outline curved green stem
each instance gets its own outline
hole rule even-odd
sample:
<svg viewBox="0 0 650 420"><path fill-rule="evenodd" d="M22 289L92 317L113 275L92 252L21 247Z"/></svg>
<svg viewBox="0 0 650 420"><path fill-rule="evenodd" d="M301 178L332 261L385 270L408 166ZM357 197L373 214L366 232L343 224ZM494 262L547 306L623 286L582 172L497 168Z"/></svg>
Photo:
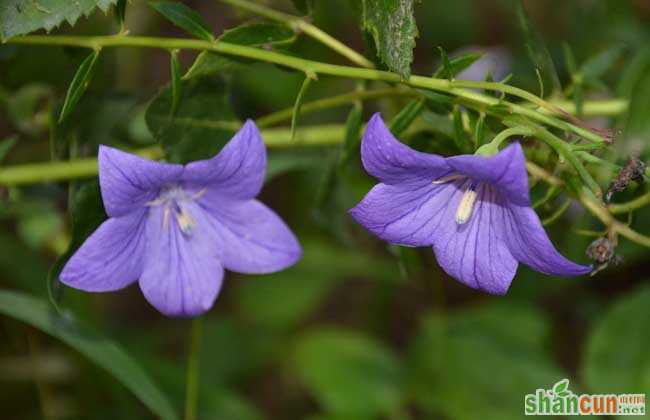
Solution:
<svg viewBox="0 0 650 420"><path fill-rule="evenodd" d="M57 161L42 163L15 165L0 168L0 186L14 186L45 182L50 182L81 178L86 178L96 176L98 172L97 158L74 159L66 162ZM267 146L273 148L292 147L304 145L311 145L316 146L337 144L341 142L346 128L341 125L319 125L299 128L296 133L296 138L294 142L290 143L290 130L285 128L263 130L262 135ZM144 148L134 152L141 156L151 159L157 159L163 156L162 150L158 147Z"/></svg>
<svg viewBox="0 0 650 420"><path fill-rule="evenodd" d="M192 320L191 327L189 353L187 371L186 395L185 408L185 420L195 420L198 406L199 386L199 368L203 317L198 317Z"/></svg>
<svg viewBox="0 0 650 420"><path fill-rule="evenodd" d="M453 87L455 82L458 86L458 81L419 76L412 76L404 82L398 74L372 69L343 66L308 60L258 48L221 42L211 42L193 39L142 37L133 37L121 35L81 37L77 36L45 36L34 35L12 38L7 42L18 44L75 46L95 49L103 47L114 47L119 46L130 47L205 50L273 63L298 70L302 72L360 79L382 81L395 84L404 83L411 87L428 89L456 96L469 105L484 109L497 106L506 106L511 113L526 116L539 122L560 129L570 131L592 142L599 143L607 141L600 135L550 115L544 114L525 106L502 100L468 89ZM493 84L511 92L509 85L495 83ZM537 102L542 100L529 93L527 96L535 97Z"/></svg>
<svg viewBox="0 0 650 420"><path fill-rule="evenodd" d="M302 32L315 39L356 64L368 68L374 68L374 64L356 51L350 48L335 38L300 17L277 11L260 4L245 0L220 0L223 2L248 11L285 24L289 26L294 30Z"/></svg>
<svg viewBox="0 0 650 420"><path fill-rule="evenodd" d="M614 214L630 212L638 209L650 204L650 191L641 196L625 203L615 204L611 204L607 207L609 211Z"/></svg>
<svg viewBox="0 0 650 420"><path fill-rule="evenodd" d="M488 156L498 153L499 149L501 143L507 139L514 136L529 136L534 133L529 127L518 126L505 129L499 133L488 143L480 147L476 152L476 154L480 154Z"/></svg>

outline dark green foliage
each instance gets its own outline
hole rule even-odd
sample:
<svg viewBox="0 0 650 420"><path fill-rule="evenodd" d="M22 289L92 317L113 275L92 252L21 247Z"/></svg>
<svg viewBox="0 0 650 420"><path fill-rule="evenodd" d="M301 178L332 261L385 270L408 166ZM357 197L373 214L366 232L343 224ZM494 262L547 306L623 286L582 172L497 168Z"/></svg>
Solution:
<svg viewBox="0 0 650 420"><path fill-rule="evenodd" d="M161 14L175 25L184 30L188 33L198 38L209 41L214 39L212 32L199 13L182 3L174 1L158 1L154 2L150 2L151 7Z"/></svg>

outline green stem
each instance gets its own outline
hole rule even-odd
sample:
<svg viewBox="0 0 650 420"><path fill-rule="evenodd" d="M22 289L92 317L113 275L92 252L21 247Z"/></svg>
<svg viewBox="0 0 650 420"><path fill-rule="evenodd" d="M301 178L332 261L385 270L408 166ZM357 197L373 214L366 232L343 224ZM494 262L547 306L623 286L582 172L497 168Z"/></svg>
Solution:
<svg viewBox="0 0 650 420"><path fill-rule="evenodd" d="M195 420L197 411L199 383L199 367L202 332L203 317L197 317L192 320L190 342L190 350L188 359L187 374L186 396L185 409L185 420Z"/></svg>
<svg viewBox="0 0 650 420"><path fill-rule="evenodd" d="M381 88L383 89L365 90L356 90L349 93L339 95L303 103L301 107L301 115L321 110L345 105L354 103L360 100L368 100L388 96L419 96L418 92L409 89L391 88ZM293 114L293 106L264 116L255 120L259 128L266 127L282 122L290 120Z"/></svg>
<svg viewBox="0 0 650 420"><path fill-rule="evenodd" d="M60 162L55 161L42 163L15 165L0 168L0 185L9 186L14 186L37 183L58 181L79 178L86 178L96 176L98 172L97 158L86 158ZM346 128L341 125L318 125L297 129L295 143L290 143L290 130L285 128L268 129L261 132L267 146L272 148L293 147L303 145L310 145L317 146L337 144L341 142ZM149 159L157 159L163 156L162 151L159 147L150 147L133 152Z"/></svg>
<svg viewBox="0 0 650 420"><path fill-rule="evenodd" d="M479 148L475 153L484 155L489 156L496 154L499 150L500 144L507 139L514 136L529 136L533 134L533 132L529 127L518 126L505 129L496 135L489 143L485 144Z"/></svg>
<svg viewBox="0 0 650 420"><path fill-rule="evenodd" d="M548 226L550 225L559 219L570 206L572 201L573 200L567 199L560 207L547 218L542 221L542 225L544 226Z"/></svg>
<svg viewBox="0 0 650 420"><path fill-rule="evenodd" d="M403 83L415 88L422 88L450 94L464 100L469 105L484 109L497 106L506 106L511 113L526 116L539 122L553 127L572 132L592 142L601 143L607 141L598 134L550 115L544 114L525 106L502 100L468 89L458 88L459 82L420 76L412 76L404 82L399 75L386 71L337 65L304 59L258 48L220 42L213 42L191 39L144 37L135 37L119 35L82 37L76 36L43 36L35 35L13 38L6 42L18 44L75 46L95 49L103 47L115 47L119 46L153 48L205 50L273 63L298 70L310 74L319 74L360 79L382 81L390 83ZM510 93L522 91L518 89L513 90L511 86L499 83L491 83L492 88ZM526 99L536 98L534 103L546 102L527 92Z"/></svg>
<svg viewBox="0 0 650 420"><path fill-rule="evenodd" d="M297 31L302 32L320 42L341 55L345 57L355 64L368 68L374 68L374 64L356 51L350 48L335 38L300 17L280 12L257 3L245 0L220 0L223 2L248 11L285 24Z"/></svg>
<svg viewBox="0 0 650 420"><path fill-rule="evenodd" d="M649 192L633 200L629 201L625 203L615 204L610 204L608 207L609 211L614 214L630 212L638 209L650 204L650 192Z"/></svg>

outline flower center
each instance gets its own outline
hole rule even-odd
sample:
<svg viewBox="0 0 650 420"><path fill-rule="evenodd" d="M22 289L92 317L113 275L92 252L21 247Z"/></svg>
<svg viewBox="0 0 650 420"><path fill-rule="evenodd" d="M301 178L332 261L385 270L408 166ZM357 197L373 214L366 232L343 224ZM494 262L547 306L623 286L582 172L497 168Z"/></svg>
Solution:
<svg viewBox="0 0 650 420"><path fill-rule="evenodd" d="M466 180L460 187L464 189L464 193L457 208L455 216L455 220L458 225L464 224L470 220L474 206L477 200L477 191L478 183L468 179L467 176L459 174L454 174L442 177L433 181L432 184L441 184L465 179Z"/></svg>
<svg viewBox="0 0 650 420"><path fill-rule="evenodd" d="M185 235L190 236L197 223L191 216L187 209L187 203L195 200L205 193L205 189L193 194L189 194L181 187L175 184L171 184L163 187L158 197L154 200L145 204L148 206L163 206L163 229L169 227L169 218L173 216L176 220L181 231Z"/></svg>

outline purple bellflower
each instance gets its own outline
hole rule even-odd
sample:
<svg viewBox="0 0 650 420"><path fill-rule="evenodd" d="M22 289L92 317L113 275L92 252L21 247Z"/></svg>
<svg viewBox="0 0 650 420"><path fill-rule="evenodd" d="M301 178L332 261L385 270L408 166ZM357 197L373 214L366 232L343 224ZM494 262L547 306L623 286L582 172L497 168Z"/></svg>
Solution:
<svg viewBox="0 0 650 420"><path fill-rule="evenodd" d="M386 127L379 114L375 114L368 124L362 140L361 153L363 165L367 172L380 181L350 213L355 220L380 238L391 243L408 246L431 246L441 267L451 276L468 286L494 294L505 294L511 284L519 262L545 274L561 276L573 276L588 273L592 268L575 264L559 254L550 241L531 205L523 151L518 143L512 144L494 156L462 155L446 158L416 151L399 142Z"/></svg>
<svg viewBox="0 0 650 420"><path fill-rule="evenodd" d="M215 158L185 165L154 162L101 145L98 156L101 194L109 218L86 241L67 263L60 274L61 281L70 287L93 292L103 292L121 289L137 281L146 299L163 314L170 316L196 316L210 309L220 290L225 268L239 273L258 274L274 272L292 265L302 256L301 248L295 236L275 213L255 198L261 190L266 168L266 150L258 129L252 121L248 121Z"/></svg>

